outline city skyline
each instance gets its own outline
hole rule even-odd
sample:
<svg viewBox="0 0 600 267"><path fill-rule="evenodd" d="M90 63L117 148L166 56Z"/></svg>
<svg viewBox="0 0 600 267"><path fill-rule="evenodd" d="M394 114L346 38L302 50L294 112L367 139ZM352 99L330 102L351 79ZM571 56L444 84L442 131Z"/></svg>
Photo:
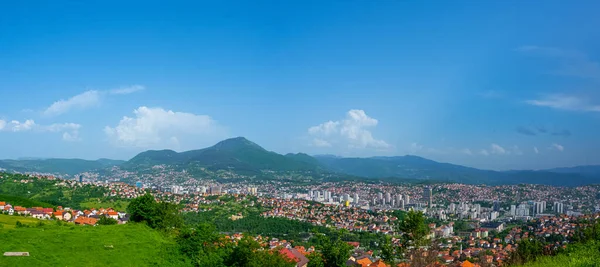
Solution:
<svg viewBox="0 0 600 267"><path fill-rule="evenodd" d="M594 13L599 4L591 2L577 6L554 2L541 6L535 3L516 3L510 6L493 3L436 3L436 9L422 3L377 2L325 3L308 1L302 4L271 2L232 5L219 3L163 6L150 3L120 3L116 9L108 1L101 6L79 3L28 6L23 3L7 3L0 17L1 66L0 99L6 99L0 107L0 158L41 157L45 158L128 159L147 149L193 150L207 147L229 137L243 136L271 151L282 153L334 154L349 157L389 156L410 154L444 162L492 170L531 169L600 164L599 148L600 95L596 89L600 80L599 19Z"/></svg>

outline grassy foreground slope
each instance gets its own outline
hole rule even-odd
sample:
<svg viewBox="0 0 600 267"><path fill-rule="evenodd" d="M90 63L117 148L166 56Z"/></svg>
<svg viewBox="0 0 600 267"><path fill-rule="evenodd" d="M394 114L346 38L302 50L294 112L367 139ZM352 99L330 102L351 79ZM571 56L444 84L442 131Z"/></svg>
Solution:
<svg viewBox="0 0 600 267"><path fill-rule="evenodd" d="M174 251L175 244L173 240L169 240L158 232L142 224L136 224L101 226L92 227L71 225L58 226L53 223L48 223L41 227L33 227L8 229L6 228L0 229L0 254L9 251L30 252L30 257L8 257L0 256L0 266L181 266L186 264L180 259L176 259L178 252ZM112 245L113 248L104 247Z"/></svg>
<svg viewBox="0 0 600 267"><path fill-rule="evenodd" d="M584 244L573 245L565 252L555 256L548 256L542 257L535 261L521 266L524 267L550 267L554 266L561 267L600 267L600 242L595 241Z"/></svg>

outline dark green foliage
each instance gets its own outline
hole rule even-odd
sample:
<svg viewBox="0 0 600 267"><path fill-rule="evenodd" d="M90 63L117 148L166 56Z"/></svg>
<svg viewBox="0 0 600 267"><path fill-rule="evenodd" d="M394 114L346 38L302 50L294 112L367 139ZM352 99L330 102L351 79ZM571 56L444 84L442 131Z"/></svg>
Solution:
<svg viewBox="0 0 600 267"><path fill-rule="evenodd" d="M323 256L320 252L314 252L310 254L306 257L309 259L309 262L307 267L325 267Z"/></svg>
<svg viewBox="0 0 600 267"><path fill-rule="evenodd" d="M251 267L274 266L291 267L296 265L274 251L266 250L257 242L247 235L238 241L237 245L233 245L230 241L223 239L223 236L217 233L213 225L207 224L199 224L192 228L185 228L181 230L177 238L181 253L190 258L195 266L237 266L241 267L246 266Z"/></svg>
<svg viewBox="0 0 600 267"><path fill-rule="evenodd" d="M323 261L325 267L339 267L346 266L346 262L350 256L352 247L347 243L343 241L338 237L329 236L321 235L319 238L321 244L317 247L320 251L322 255Z"/></svg>
<svg viewBox="0 0 600 267"><path fill-rule="evenodd" d="M58 186L56 180L51 180L28 177L23 175L15 174L0 173L5 178L0 180L0 201L7 201L14 205L20 205L26 207L33 207L37 206L48 207L58 206L69 207L76 209L81 209L80 204L90 198L104 198L104 194L107 190L106 188L90 185L79 186L72 188L68 187ZM27 183L21 183L20 180L27 180Z"/></svg>
<svg viewBox="0 0 600 267"><path fill-rule="evenodd" d="M430 233L425 222L425 217L422 212L418 212L412 210L407 213L405 218L399 223L398 228L402 235L401 234L402 241L405 246L412 245L418 247L425 245L427 242L426 236Z"/></svg>
<svg viewBox="0 0 600 267"><path fill-rule="evenodd" d="M177 205L165 202L156 202L154 198L151 194L148 193L131 201L127 208L127 211L130 215L130 220L134 222L145 222L149 226L156 229L167 230L177 229L183 225L183 220L179 214L179 210Z"/></svg>
<svg viewBox="0 0 600 267"><path fill-rule="evenodd" d="M98 225L114 225L118 224L118 221L112 218L104 216L102 216L97 222Z"/></svg>
<svg viewBox="0 0 600 267"><path fill-rule="evenodd" d="M252 213L242 219L232 220L227 217L218 215L218 209L209 212L189 213L183 214L187 224L206 223L213 223L218 231L227 233L242 232L258 235L266 235L274 237L279 237L289 239L299 239L306 236L313 229L323 232L328 230L325 227L315 226L309 223L295 220L291 220L283 218L265 218L256 213Z"/></svg>
<svg viewBox="0 0 600 267"><path fill-rule="evenodd" d="M5 202L10 203L14 206L33 207L42 207L49 208L54 206L52 204L39 201L33 200L27 198L9 195L4 194L0 194L0 201L4 201Z"/></svg>
<svg viewBox="0 0 600 267"><path fill-rule="evenodd" d="M539 241L535 239L531 240L525 239L519 242L518 242L516 251L512 254L509 260L510 264L522 264L527 262L534 261L543 255L543 244Z"/></svg>
<svg viewBox="0 0 600 267"><path fill-rule="evenodd" d="M391 241L391 237L387 235L382 238L382 239L379 246L381 253L381 257L383 261L389 264L393 264L396 258L396 252L393 245Z"/></svg>

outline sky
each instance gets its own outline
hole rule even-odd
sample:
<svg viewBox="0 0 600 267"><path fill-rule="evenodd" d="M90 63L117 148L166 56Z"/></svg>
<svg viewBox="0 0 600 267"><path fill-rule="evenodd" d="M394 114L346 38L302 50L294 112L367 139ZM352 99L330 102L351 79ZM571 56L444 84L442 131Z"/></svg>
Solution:
<svg viewBox="0 0 600 267"><path fill-rule="evenodd" d="M0 10L0 158L42 157L95 159L100 158L127 159L147 149L171 149L179 151L203 148L230 137L243 136L269 150L281 153L331 154L352 157L416 155L439 161L487 169L539 169L600 163L600 24L599 1L498 1L171 1L17 1L8 1Z"/></svg>

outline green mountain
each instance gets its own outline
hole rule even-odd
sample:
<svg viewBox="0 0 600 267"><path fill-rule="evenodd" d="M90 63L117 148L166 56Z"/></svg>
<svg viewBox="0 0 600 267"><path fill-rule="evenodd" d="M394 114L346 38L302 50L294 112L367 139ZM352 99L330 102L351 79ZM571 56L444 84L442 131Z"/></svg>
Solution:
<svg viewBox="0 0 600 267"><path fill-rule="evenodd" d="M179 153L171 150L155 150L143 152L134 157L126 163L122 165L123 168L132 169L161 164L173 165L182 168L205 168L211 170L231 170L243 173L256 173L264 170L279 171L317 171L321 169L317 161L313 158L305 154L289 154L285 156L274 152L268 151L256 144L242 137L238 137L222 141L213 146L203 149L187 151Z"/></svg>
<svg viewBox="0 0 600 267"><path fill-rule="evenodd" d="M466 183L479 184L507 184L530 183L560 186L577 186L600 182L599 177L590 177L577 172L555 172L551 170L541 171L513 171L503 172L479 169L446 163L442 163L416 156L406 156L359 158L346 158L327 156L315 156L326 169L331 171L364 177L392 180L399 178L407 178Z"/></svg>
<svg viewBox="0 0 600 267"><path fill-rule="evenodd" d="M99 170L114 166L118 166L126 161L104 159L94 160L72 159L22 159L20 160L0 160L0 168L11 171L24 172L36 172L45 173L64 174L73 175L84 172Z"/></svg>

